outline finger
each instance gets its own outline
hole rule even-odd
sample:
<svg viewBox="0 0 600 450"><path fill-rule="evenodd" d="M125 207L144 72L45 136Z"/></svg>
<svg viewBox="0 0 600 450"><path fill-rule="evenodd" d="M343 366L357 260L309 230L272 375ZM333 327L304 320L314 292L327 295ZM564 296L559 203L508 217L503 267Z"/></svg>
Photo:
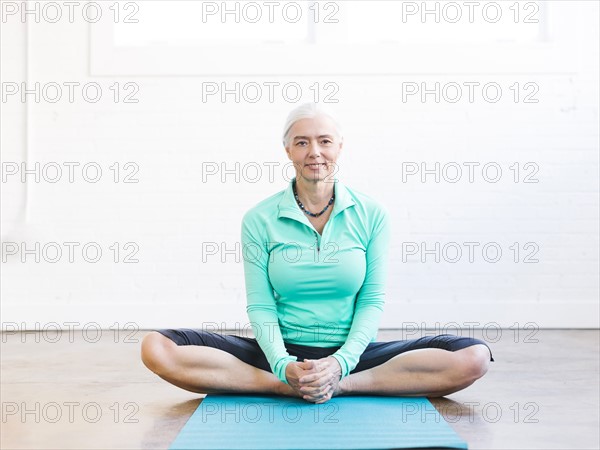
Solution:
<svg viewBox="0 0 600 450"><path fill-rule="evenodd" d="M330 385L322 385L324 386L310 387L304 386L300 388L300 392L311 397L317 397L323 394L328 389Z"/></svg>
<svg viewBox="0 0 600 450"><path fill-rule="evenodd" d="M320 404L324 403L330 399L331 398L329 394L329 393L322 398L315 402L316 404Z"/></svg>
<svg viewBox="0 0 600 450"><path fill-rule="evenodd" d="M315 389L332 383L333 379L332 374L327 372L322 373L317 373L304 376L299 379L301 385L301 389L305 389L311 391Z"/></svg>
<svg viewBox="0 0 600 450"><path fill-rule="evenodd" d="M313 369L317 370L318 371L322 370L322 365L323 367L321 360L307 359L305 359L305 361L311 364Z"/></svg>
<svg viewBox="0 0 600 450"><path fill-rule="evenodd" d="M299 390L302 394L306 394L312 396L319 395L323 393L328 389L333 388L333 383L332 379L326 376L316 381L314 385L304 385L299 388Z"/></svg>
<svg viewBox="0 0 600 450"><path fill-rule="evenodd" d="M333 394L334 390L335 389L331 386L329 386L326 392L325 392L323 397L323 401L325 401L331 398Z"/></svg>
<svg viewBox="0 0 600 450"><path fill-rule="evenodd" d="M299 378L299 382L303 384L308 384L313 382L318 379L319 379L320 376L319 373L312 373L308 375L304 375Z"/></svg>
<svg viewBox="0 0 600 450"><path fill-rule="evenodd" d="M326 402L330 400L332 396L328 395L326 397L321 400L320 400L314 403L318 404L321 404Z"/></svg>
<svg viewBox="0 0 600 450"><path fill-rule="evenodd" d="M312 364L313 368L318 369L320 368L321 364L320 365L320 360L309 359L305 359L304 361L309 363Z"/></svg>
<svg viewBox="0 0 600 450"><path fill-rule="evenodd" d="M334 374L328 371L324 370L323 372L312 373L307 375L304 375L299 378L299 382L304 386L311 387L321 386L327 384L332 383L334 378Z"/></svg>
<svg viewBox="0 0 600 450"><path fill-rule="evenodd" d="M327 373L327 366L317 362L318 361L311 360L312 363L314 363L312 368L306 370L313 373L307 375L303 375L299 378L299 382L304 383L311 382L319 378L323 373Z"/></svg>
<svg viewBox="0 0 600 450"><path fill-rule="evenodd" d="M314 362L311 360L305 360L297 363L305 370L312 370L314 367Z"/></svg>
<svg viewBox="0 0 600 450"><path fill-rule="evenodd" d="M332 392L332 387L330 386L326 386L323 390L322 392L304 395L303 398L309 401L318 402L323 401L321 400L326 400L328 397Z"/></svg>

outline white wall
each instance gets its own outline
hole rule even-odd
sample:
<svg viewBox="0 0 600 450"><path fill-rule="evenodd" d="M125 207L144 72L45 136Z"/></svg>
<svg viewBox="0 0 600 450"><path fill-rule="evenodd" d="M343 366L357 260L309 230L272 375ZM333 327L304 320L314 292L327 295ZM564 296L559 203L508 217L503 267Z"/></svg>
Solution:
<svg viewBox="0 0 600 450"><path fill-rule="evenodd" d="M89 24L2 23L2 82L99 82L105 94L99 103L87 103L78 96L74 103L9 99L2 103L2 163L26 161L31 169L36 162L97 162L105 172L98 183L85 182L77 170L75 182L19 182L15 176L2 183L2 322L23 323L29 328L52 322L96 322L104 326L132 322L141 327L198 327L207 322L225 323L230 329L247 323L241 256L213 256L202 262L202 243L217 242L232 250L239 241L241 215L253 204L287 186L280 169L271 183L264 171L259 183L212 177L204 184L200 178L203 162L247 163L288 162L278 137L286 115L294 105L278 99L275 103L201 101L200 82L296 81L303 86L332 81L339 85L337 109L346 131L339 178L352 187L380 199L393 212L394 232L387 305L381 327L397 328L407 323L497 323L505 327L533 322L541 327L598 327L598 5L591 1L568 36L578 65L557 72L447 75L248 77L90 77ZM479 95L474 103L401 101L401 82L498 82L505 90L499 103L484 102ZM498 163L504 174L497 184L483 181L480 169L473 184L464 177L456 183L401 179L402 162L451 163ZM485 262L479 250L471 264L464 253L461 262L402 260L402 242L425 242L429 248L451 242L497 242L504 254L498 263ZM72 264L65 253L57 264L6 254L6 246L14 242L32 247L52 242L98 242L104 253L98 264L85 262L78 247ZM137 104L113 103L109 86L116 81L138 83ZM515 82L538 84L537 104L513 103L508 87ZM113 183L109 166L132 161L139 165L138 183ZM138 264L113 263L112 243L123 243L136 242ZM514 183L509 165L536 163L538 183ZM522 263L527 241L538 245L537 263ZM510 248L515 241L521 244L520 262L515 263Z"/></svg>

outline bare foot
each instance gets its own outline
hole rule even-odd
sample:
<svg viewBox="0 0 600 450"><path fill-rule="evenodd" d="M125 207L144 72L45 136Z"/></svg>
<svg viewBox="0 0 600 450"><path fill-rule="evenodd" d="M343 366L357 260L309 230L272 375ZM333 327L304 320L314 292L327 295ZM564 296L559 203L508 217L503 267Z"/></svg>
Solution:
<svg viewBox="0 0 600 450"><path fill-rule="evenodd" d="M336 388L332 394L332 398L333 397L344 395L348 395L350 391L349 382L349 375L338 382L338 383ZM279 395L299 398L303 398L303 394L296 391L289 385L285 383L281 382L279 385Z"/></svg>
<svg viewBox="0 0 600 450"><path fill-rule="evenodd" d="M342 379L342 380L338 382L337 387L334 391L331 397L346 395L350 392L348 378L350 377L348 376Z"/></svg>
<svg viewBox="0 0 600 450"><path fill-rule="evenodd" d="M279 386L280 390L279 394L285 396L302 398L302 394L293 389L291 386L285 383L281 382Z"/></svg>

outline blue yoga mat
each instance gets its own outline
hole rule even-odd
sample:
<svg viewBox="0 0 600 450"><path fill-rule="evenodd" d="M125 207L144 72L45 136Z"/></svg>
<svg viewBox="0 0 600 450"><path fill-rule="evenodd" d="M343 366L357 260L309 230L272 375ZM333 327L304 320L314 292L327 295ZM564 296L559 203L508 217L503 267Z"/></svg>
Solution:
<svg viewBox="0 0 600 450"><path fill-rule="evenodd" d="M366 449L446 448L467 449L467 444L458 436L426 397L348 396L335 397L322 404L316 404L297 398L273 395L254 396L223 394L209 394L203 400L171 445L170 450L197 449Z"/></svg>

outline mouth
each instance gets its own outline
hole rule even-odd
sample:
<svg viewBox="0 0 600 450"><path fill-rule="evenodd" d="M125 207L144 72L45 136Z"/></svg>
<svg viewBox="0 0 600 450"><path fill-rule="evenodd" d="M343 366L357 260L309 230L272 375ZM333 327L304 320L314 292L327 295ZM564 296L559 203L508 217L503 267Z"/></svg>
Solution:
<svg viewBox="0 0 600 450"><path fill-rule="evenodd" d="M306 166L315 168L319 166L326 166L326 163L313 163L309 164L304 165Z"/></svg>

